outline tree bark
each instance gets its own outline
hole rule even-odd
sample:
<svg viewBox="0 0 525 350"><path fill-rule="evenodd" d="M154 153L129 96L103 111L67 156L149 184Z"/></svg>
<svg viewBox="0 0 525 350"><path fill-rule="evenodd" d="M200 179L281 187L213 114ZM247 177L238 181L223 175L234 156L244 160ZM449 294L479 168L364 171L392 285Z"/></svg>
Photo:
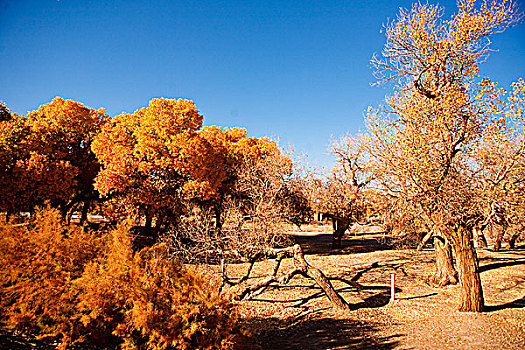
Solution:
<svg viewBox="0 0 525 350"><path fill-rule="evenodd" d="M432 281L434 285L441 287L452 284L457 284L457 272L454 267L453 263L451 246L447 240L441 237L436 235L434 241L435 254L436 262L436 271Z"/></svg>
<svg viewBox="0 0 525 350"><path fill-rule="evenodd" d="M337 219L333 218L334 224L334 230L332 238L332 248L335 249L340 249L342 246L342 238L344 234L349 227L350 225L350 221L345 219Z"/></svg>
<svg viewBox="0 0 525 350"><path fill-rule="evenodd" d="M461 289L461 303L459 307L459 311L470 312L482 312L484 307L484 298L480 276L478 258L473 243L472 230L460 224L454 233L452 241L458 272Z"/></svg>
<svg viewBox="0 0 525 350"><path fill-rule="evenodd" d="M241 300L248 297L254 293L262 291L274 283L286 283L294 276L299 274L314 280L317 284L326 294L334 307L347 310L349 306L345 300L337 293L330 281L321 270L309 264L305 259L300 245L296 244L295 246L279 249L271 249L266 255L276 257L280 260L286 255L293 255L294 269L290 271L286 274L278 278L276 276L276 269L274 269L274 273L270 276L253 285L247 287L237 294L235 298Z"/></svg>
<svg viewBox="0 0 525 350"><path fill-rule="evenodd" d="M500 251L503 238L506 232L506 226L502 225L501 230L501 231L496 232L495 237L495 239L493 249L495 251Z"/></svg>
<svg viewBox="0 0 525 350"><path fill-rule="evenodd" d="M87 220L87 216L88 212L91 202L89 199L86 199L83 204L80 221L81 226Z"/></svg>
<svg viewBox="0 0 525 350"><path fill-rule="evenodd" d="M477 247L483 248L487 248L488 246L486 238L483 231L483 228L478 227L474 227L473 230L474 238L477 245Z"/></svg>
<svg viewBox="0 0 525 350"><path fill-rule="evenodd" d="M215 227L219 233L220 232L221 232L223 224L222 211L222 206L221 204L217 204L214 206L215 222Z"/></svg>
<svg viewBox="0 0 525 350"><path fill-rule="evenodd" d="M514 249L516 244L517 239L519 238L522 232L523 228L524 227L518 227L520 228L516 228L515 232L512 235L509 240L509 247L510 249Z"/></svg>

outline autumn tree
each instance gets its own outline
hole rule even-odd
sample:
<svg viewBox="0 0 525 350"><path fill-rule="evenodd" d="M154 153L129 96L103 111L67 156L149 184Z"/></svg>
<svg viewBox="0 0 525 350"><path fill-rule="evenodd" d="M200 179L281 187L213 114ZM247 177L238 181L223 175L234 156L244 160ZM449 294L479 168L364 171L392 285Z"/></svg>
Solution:
<svg viewBox="0 0 525 350"><path fill-rule="evenodd" d="M225 219L222 215L228 206L228 202L234 201L246 203L247 195L238 185L242 180L244 172L251 167L256 167L264 162L268 163L268 158L278 163L282 156L280 151L276 143L264 137L259 138L249 137L247 131L241 128L223 128L215 126L205 126L197 134L208 142L214 150L215 157L215 164L222 170L221 180L217 187L215 195L199 202L203 207L207 207L213 210L215 217L215 222L216 226L220 231ZM286 190L290 190L289 186L281 190L282 194ZM290 171L287 167L286 173L290 175ZM289 192L287 198L292 197Z"/></svg>
<svg viewBox="0 0 525 350"><path fill-rule="evenodd" d="M113 118L102 130L93 143L92 148L103 166L96 179L96 187L113 205L113 216L126 216L133 212L146 218L146 226L151 226L154 217L157 221L157 226L177 220L182 210L181 201L197 198L205 200L215 195L224 177L222 170L216 163L218 155L210 144L196 133L202 126L203 118L192 101L180 99L152 99L147 107L141 108L132 114L124 113Z"/></svg>
<svg viewBox="0 0 525 350"><path fill-rule="evenodd" d="M395 20L385 27L386 43L381 56L372 59L380 83L392 82L395 88L393 96L388 98L386 107L368 113L367 126L370 139L368 149L373 159L373 168L384 191L395 197L401 197L419 209L426 224L451 244L456 259L462 293L460 311L482 311L484 302L476 252L472 244L472 228L480 215L479 194L483 189L480 176L494 167L489 163L480 161L477 157L481 145L497 135L512 134L514 115L504 111L510 100L503 100L503 91L487 78L479 79L479 65L489 56L490 35L503 31L521 18L513 1L485 1L479 4L472 0L458 1L458 12L449 19L443 19L443 9L435 5L416 3L409 9L402 9ZM500 186L501 182L495 182L494 187Z"/></svg>
<svg viewBox="0 0 525 350"><path fill-rule="evenodd" d="M245 159L238 159L234 168L223 188L224 193L208 202L190 202L179 224L168 232L167 238L176 254L185 261L210 262L222 262L255 261L261 258L264 251L287 242L282 226L296 210L295 197L299 191L294 173L292 160L280 151L276 143L262 139L254 139L249 142L254 146L260 142L265 142L264 155L259 154L261 150L258 146L255 158L244 154ZM220 216L217 216L217 209L216 205L220 205ZM220 225L216 224L220 218Z"/></svg>
<svg viewBox="0 0 525 350"><path fill-rule="evenodd" d="M12 119L12 117L11 112L7 106L4 101L0 101L0 122L3 121L7 121L11 119Z"/></svg>
<svg viewBox="0 0 525 350"><path fill-rule="evenodd" d="M357 138L347 135L331 145L331 151L336 157L337 165L332 170L329 176L324 179L312 179L310 200L314 209L332 220L334 230L332 242L332 248L341 248L341 241L345 231L353 224L366 218L371 207L367 197L367 187L373 179L372 175L367 168L367 161L363 143Z"/></svg>
<svg viewBox="0 0 525 350"><path fill-rule="evenodd" d="M0 149L2 160L2 185L1 206L8 212L29 210L48 201L53 207L60 208L64 216L79 204L83 204L85 218L90 201L98 197L93 188L93 181L99 170L99 164L91 150L91 142L107 119L104 109L94 110L78 102L57 97L47 104L40 106L38 110L29 113L27 117L14 115L8 120L1 121L3 127L0 133Z"/></svg>
<svg viewBox="0 0 525 350"><path fill-rule="evenodd" d="M483 215L477 227L479 242L486 247L486 243L482 230L489 227L494 241L493 250L499 250L506 233L509 233L509 244L513 247L523 228L525 217L523 210L524 197L525 149L523 122L525 118L525 82L520 79L511 85L512 89L505 102L499 108L507 117L506 123L511 125L498 126L493 132L489 133L480 144L475 155L477 161L482 165L477 168L480 172L481 190L479 194L479 200ZM499 95L504 93L500 90Z"/></svg>
<svg viewBox="0 0 525 350"><path fill-rule="evenodd" d="M7 212L8 216L12 213L23 208L25 203L24 196L20 198L23 193L18 193L17 188L24 183L18 181L23 172L18 161L24 158L27 158L28 154L24 141L28 133L28 129L25 124L25 118L11 113L5 104L2 103L2 118L0 122L0 210Z"/></svg>

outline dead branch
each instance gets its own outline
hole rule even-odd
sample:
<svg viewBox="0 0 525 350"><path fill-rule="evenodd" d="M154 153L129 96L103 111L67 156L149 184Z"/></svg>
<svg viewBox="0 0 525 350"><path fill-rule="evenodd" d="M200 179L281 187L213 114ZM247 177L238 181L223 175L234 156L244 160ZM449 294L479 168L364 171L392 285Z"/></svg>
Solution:
<svg viewBox="0 0 525 350"><path fill-rule="evenodd" d="M273 271L272 275L251 286L245 288L235 296L235 299L242 300L251 297L254 293L258 294L262 292L272 284L287 284L291 278L299 274L307 278L314 280L317 285L322 289L329 299L334 307L341 309L349 309L348 303L338 294L325 274L319 269L309 264L305 259L300 245L297 244L293 246L279 249L268 249L265 255L269 258L277 258L277 264ZM281 261L285 257L293 257L294 269L290 271L286 274L278 278L276 277Z"/></svg>
<svg viewBox="0 0 525 350"><path fill-rule="evenodd" d="M427 242L432 238L433 234L432 230L431 232L430 230L423 238L418 246L416 250L418 251L422 251Z"/></svg>

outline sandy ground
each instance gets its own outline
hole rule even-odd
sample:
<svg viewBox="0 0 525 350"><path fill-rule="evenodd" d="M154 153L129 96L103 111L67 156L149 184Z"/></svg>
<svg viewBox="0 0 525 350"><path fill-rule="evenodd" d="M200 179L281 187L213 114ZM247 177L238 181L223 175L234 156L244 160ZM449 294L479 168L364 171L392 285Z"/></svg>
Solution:
<svg viewBox="0 0 525 350"><path fill-rule="evenodd" d="M392 248L388 239L374 229L363 233L350 233L343 241L343 249L331 250L331 238L328 227L313 227L311 232L298 231L292 234L293 240L302 246L309 263L323 270L334 286L351 306L351 311L340 312L334 309L322 291L310 280L296 276L286 285L272 288L253 298L239 303L239 311L248 330L253 334L246 347L255 350L278 349L480 349L525 349L525 244L512 251L493 252L486 250L478 251L487 310L483 314L456 312L459 299L459 286L436 288L427 283L434 271L434 257L431 249L420 252L402 247ZM50 349L42 343L15 338L4 333L0 338L0 349ZM249 283L269 274L274 264L273 260L256 264ZM356 272L348 267L379 261L383 266ZM247 264L229 266L229 275L240 276L247 268ZM393 272L396 280L396 301L390 302L390 279ZM292 260L286 259L281 268L282 274L292 266Z"/></svg>
<svg viewBox="0 0 525 350"><path fill-rule="evenodd" d="M433 273L433 252L429 250L418 252L411 249L391 250L383 245L384 239L378 234L352 235L343 241L343 250L331 251L329 234L296 235L295 239L307 253L306 258L311 264L320 268L329 276L333 284L351 306L352 311L342 312L334 310L322 292L312 281L296 276L288 285L273 288L249 300L240 303L241 314L253 335L253 340L249 347L255 349L504 349L525 349L525 245L511 251L494 252L483 250L478 252L487 311L483 313L461 313L456 310L459 300L459 286L435 288L426 282ZM352 273L348 267L376 261L388 265ZM259 263L254 270L254 275L263 276L270 272L273 265L271 261ZM394 272L396 281L396 301L390 302L390 277ZM246 266L232 266L232 273L240 273ZM291 261L286 261L282 268L283 272L291 266Z"/></svg>

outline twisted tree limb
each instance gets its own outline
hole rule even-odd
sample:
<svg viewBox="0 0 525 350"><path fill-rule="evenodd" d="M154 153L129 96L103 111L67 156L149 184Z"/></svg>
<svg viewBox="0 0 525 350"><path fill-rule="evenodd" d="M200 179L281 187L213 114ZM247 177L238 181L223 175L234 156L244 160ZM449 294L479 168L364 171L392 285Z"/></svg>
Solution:
<svg viewBox="0 0 525 350"><path fill-rule="evenodd" d="M325 293L334 307L338 309L348 310L350 305L338 294L325 274L319 269L309 264L305 259L300 245L297 244L290 247L279 249L268 249L266 253L266 258L277 258L277 264L273 271L272 275L259 281L253 285L247 287L240 291L234 298L238 300L242 300L250 297L263 291L271 285L277 283L287 283L290 279L296 275L300 275L313 280ZM280 264L281 260L286 257L293 257L294 269L280 277L276 277Z"/></svg>

